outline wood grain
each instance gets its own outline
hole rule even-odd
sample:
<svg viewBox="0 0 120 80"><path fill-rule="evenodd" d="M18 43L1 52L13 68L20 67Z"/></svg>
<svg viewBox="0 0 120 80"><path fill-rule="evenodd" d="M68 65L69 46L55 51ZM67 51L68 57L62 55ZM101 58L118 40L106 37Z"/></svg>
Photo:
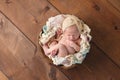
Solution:
<svg viewBox="0 0 120 80"><path fill-rule="evenodd" d="M1 22L0 29L0 42L6 46L0 48L2 48L8 49L12 54L11 55L15 56L18 61L20 61L22 63L26 63L33 58L33 57L35 53L35 46L21 33L9 20L0 13L0 18Z"/></svg>
<svg viewBox="0 0 120 80"><path fill-rule="evenodd" d="M120 76L117 74L120 74L120 68L118 67L113 63L111 61L105 54L102 54L104 53L100 50L98 48L94 43L91 43L92 49L91 47L90 54L89 52L84 62L80 65L78 65L74 68L66 71L67 70L62 69L62 71L66 74L67 74L68 77L72 80L89 80L87 79L92 80L119 80L120 78Z"/></svg>
<svg viewBox="0 0 120 80"><path fill-rule="evenodd" d="M116 11L117 9L119 13L120 11L120 1L118 0L107 0L115 9L116 7Z"/></svg>
<svg viewBox="0 0 120 80"><path fill-rule="evenodd" d="M46 74L48 74L47 70L50 71L49 68L50 67L47 63L46 65L42 62L44 61L40 59L40 56L36 57L34 54L35 48L33 44L16 28L5 16L0 13L0 15L1 19L0 17L1 22L0 29L0 45L3 45L1 46L0 47L0 70L1 70L8 76L9 76L10 79L17 80L35 80L33 79L40 80L38 79L45 80L43 79L47 80L51 80L51 78ZM62 78L58 80L68 80L59 70L55 69L56 70L56 74L54 75L57 79L57 77L61 77ZM59 76L55 76L57 75L59 74ZM54 73L49 73L52 74Z"/></svg>
<svg viewBox="0 0 120 80"><path fill-rule="evenodd" d="M41 28L45 23L48 18L48 17L53 16L59 13L52 7L52 6L48 4L49 3L45 1L47 0L35 0L37 1L31 0L23 0L25 1L21 0L10 0L10 1L9 5L7 2L6 4L6 0L1 0L0 3L0 9L6 16L7 14L7 18L8 16L12 22L26 35L34 44L38 44L38 37L39 33L41 30Z"/></svg>
<svg viewBox="0 0 120 80"><path fill-rule="evenodd" d="M1 46L0 47L0 66L1 64L0 69L8 76L9 76L10 79L17 80L22 80L20 79L27 80L32 80L37 77L32 74L33 72L27 68L26 69L26 65L28 65L32 60L34 56L35 48L35 46L20 32L5 16L0 13L0 17L1 23L0 28L1 26L0 31L0 45L3 45ZM24 76L23 74L24 72Z"/></svg>
<svg viewBox="0 0 120 80"><path fill-rule="evenodd" d="M9 80L4 74L0 71L0 80Z"/></svg>
<svg viewBox="0 0 120 80"><path fill-rule="evenodd" d="M35 40L33 43L28 37L24 33L26 33L27 31L23 33L24 32L20 32L21 30L19 32L19 27L16 28L16 26L8 20L5 16L0 13L1 26L0 27L0 44L4 46L0 46L0 62L1 68L0 68L10 79L17 80L22 80L20 79L27 80L25 79L30 80L36 79L45 80L52 80L53 77L51 77L48 75L50 70L51 70L51 66L47 64L46 65L43 58L42 60L42 56L38 55L35 55L35 53L39 53L39 55L41 51L40 47L37 47L38 48L36 52L36 47L37 45L34 44ZM68 80L66 76L63 74L57 69L54 70L56 70L56 74L54 75L57 79L59 76L59 80ZM37 36L39 34L36 34L35 39ZM37 44L39 42L37 41L36 41ZM25 73L24 74L24 75L21 74ZM29 28L28 29L30 32ZM52 74L51 72L50 75ZM38 40L38 38L36 39ZM37 56L39 57L36 57ZM7 62L4 62L5 61Z"/></svg>
<svg viewBox="0 0 120 80"><path fill-rule="evenodd" d="M58 0L48 0L51 4L57 8L61 13L66 13L73 14L77 16L87 23L90 27L92 30L93 42L99 46L112 60L120 66L120 54L119 56L120 51L119 49L120 45L119 40L120 42L120 27L119 29L120 23L120 12L109 3L107 2L109 1L103 0L91 0L93 1L89 0L84 1L82 0L69 0L71 1L63 0L65 1ZM117 0L119 6L120 1ZM117 8L120 8L118 5ZM114 0L113 2L115 2Z"/></svg>
<svg viewBox="0 0 120 80"><path fill-rule="evenodd" d="M120 78L118 74L120 74L120 69L116 64L116 62L119 66L119 48L120 46L118 42L120 40L119 33L119 15L119 11L114 8L111 4L106 1L102 0L100 1L92 0L94 1L88 0L84 1L80 0L69 0L71 1L65 0L19 0L0 0L0 37L0 50L0 71L2 71L9 79L10 80L89 80L119 80ZM87 56L83 64L77 66L71 69L66 70L66 69L61 68L61 66L56 66L52 64L48 63L43 55L43 52L41 48L38 43L38 39L39 31L40 33L42 27L45 23L48 18L55 15L59 14L62 13L69 13L74 14L82 19L92 28L92 32L93 40L91 44L92 47L90 52ZM111 36L115 36L112 39ZM115 62L111 61L114 60Z"/></svg>

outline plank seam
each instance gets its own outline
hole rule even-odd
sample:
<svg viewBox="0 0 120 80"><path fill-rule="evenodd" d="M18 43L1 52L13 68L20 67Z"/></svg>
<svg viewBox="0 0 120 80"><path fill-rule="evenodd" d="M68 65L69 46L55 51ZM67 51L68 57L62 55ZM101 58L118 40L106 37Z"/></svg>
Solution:
<svg viewBox="0 0 120 80"><path fill-rule="evenodd" d="M56 68L65 75L67 79L71 80L73 79L69 78L70 77L66 75L62 70L63 69L57 68L58 67L52 64L49 64L52 66Z"/></svg>
<svg viewBox="0 0 120 80"><path fill-rule="evenodd" d="M113 9L114 7L120 14L120 10L113 5L109 0L105 0L111 5L112 5Z"/></svg>
<svg viewBox="0 0 120 80"><path fill-rule="evenodd" d="M17 29L23 34L25 38L26 38L33 44L35 48L34 55L37 53L37 47L33 41L28 37L26 36L28 35L26 35L18 28L16 24L13 23L11 19L9 19L0 9L0 13L1 13L12 23L15 27Z"/></svg>
<svg viewBox="0 0 120 80"><path fill-rule="evenodd" d="M58 13L62 14L60 10L53 5L49 0L47 0L49 4L55 8L58 12Z"/></svg>
<svg viewBox="0 0 120 80"><path fill-rule="evenodd" d="M110 61L120 69L120 67L116 62L115 64L114 60L113 60L108 56L110 55L108 55L100 48L99 47L94 41L91 41L91 43L93 43L96 47L96 48L102 52ZM60 13L62 13L59 9L54 6L49 0L46 0ZM61 69L59 69L61 72L69 78ZM111 5L114 7L115 7L115 9L117 8L115 6ZM110 5L111 3L107 0ZM119 13L120 11L117 9L117 10ZM70 80L71 80L71 79L70 78Z"/></svg>
<svg viewBox="0 0 120 80"><path fill-rule="evenodd" d="M100 47L98 47L96 43L92 41L90 42L93 43L97 49L101 51L108 59L120 69L120 66L111 59Z"/></svg>

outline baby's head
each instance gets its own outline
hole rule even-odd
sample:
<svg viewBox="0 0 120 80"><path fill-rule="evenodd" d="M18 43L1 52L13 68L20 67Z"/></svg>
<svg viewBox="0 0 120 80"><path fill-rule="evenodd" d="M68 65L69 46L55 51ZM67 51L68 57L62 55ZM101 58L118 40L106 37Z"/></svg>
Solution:
<svg viewBox="0 0 120 80"><path fill-rule="evenodd" d="M71 40L75 40L79 38L80 36L80 32L82 31L80 31L82 26L78 24L80 24L80 21L77 17L73 16L67 16L69 17L65 18L64 22L63 20L62 29L64 34L63 34L67 39Z"/></svg>
<svg viewBox="0 0 120 80"><path fill-rule="evenodd" d="M74 41L78 39L80 36L79 30L78 29L76 25L72 25L68 27L68 29L67 27L63 33L63 35L66 39Z"/></svg>

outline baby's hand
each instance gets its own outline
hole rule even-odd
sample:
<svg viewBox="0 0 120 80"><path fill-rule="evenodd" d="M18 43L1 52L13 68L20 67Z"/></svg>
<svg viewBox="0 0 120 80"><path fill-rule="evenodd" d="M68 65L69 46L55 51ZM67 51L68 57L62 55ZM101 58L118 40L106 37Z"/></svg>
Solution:
<svg viewBox="0 0 120 80"><path fill-rule="evenodd" d="M51 53L51 57L52 55L53 57L57 54L57 50L53 50Z"/></svg>
<svg viewBox="0 0 120 80"><path fill-rule="evenodd" d="M73 47L75 43L73 41L67 40L67 44L71 47Z"/></svg>
<svg viewBox="0 0 120 80"><path fill-rule="evenodd" d="M80 49L80 48L75 42L68 40L67 43L69 46L75 49L75 51L79 51Z"/></svg>
<svg viewBox="0 0 120 80"><path fill-rule="evenodd" d="M59 36L63 33L61 28L58 28L57 33L58 37Z"/></svg>

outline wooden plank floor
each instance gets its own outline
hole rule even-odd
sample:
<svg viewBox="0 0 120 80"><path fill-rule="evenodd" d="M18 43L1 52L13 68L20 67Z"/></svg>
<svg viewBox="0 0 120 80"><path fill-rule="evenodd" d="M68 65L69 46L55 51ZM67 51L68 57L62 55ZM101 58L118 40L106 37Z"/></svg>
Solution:
<svg viewBox="0 0 120 80"><path fill-rule="evenodd" d="M120 80L120 41L120 7L120 1L118 0L85 0L87 1L79 0L23 0L0 0L0 80ZM74 68L67 70L64 69L58 66L55 66L46 62L46 60L42 54L42 52L41 48L38 43L38 36L41 29L45 22L49 17L54 16L61 13L67 13L76 15L88 24L92 30L92 34L93 38L91 42L91 47L92 47L83 64L79 65L78 65Z"/></svg>
<svg viewBox="0 0 120 80"><path fill-rule="evenodd" d="M83 20L89 25L92 30L93 40L99 47L100 48L113 60L120 66L120 42L119 44L120 38L120 7L120 1L118 0L99 0L101 1L95 0L85 0L87 1L81 0L71 0L68 2L67 0L63 1L59 0L49 0L53 6L54 6L62 13L69 13L77 15L77 16ZM113 36L115 37L112 37Z"/></svg>

